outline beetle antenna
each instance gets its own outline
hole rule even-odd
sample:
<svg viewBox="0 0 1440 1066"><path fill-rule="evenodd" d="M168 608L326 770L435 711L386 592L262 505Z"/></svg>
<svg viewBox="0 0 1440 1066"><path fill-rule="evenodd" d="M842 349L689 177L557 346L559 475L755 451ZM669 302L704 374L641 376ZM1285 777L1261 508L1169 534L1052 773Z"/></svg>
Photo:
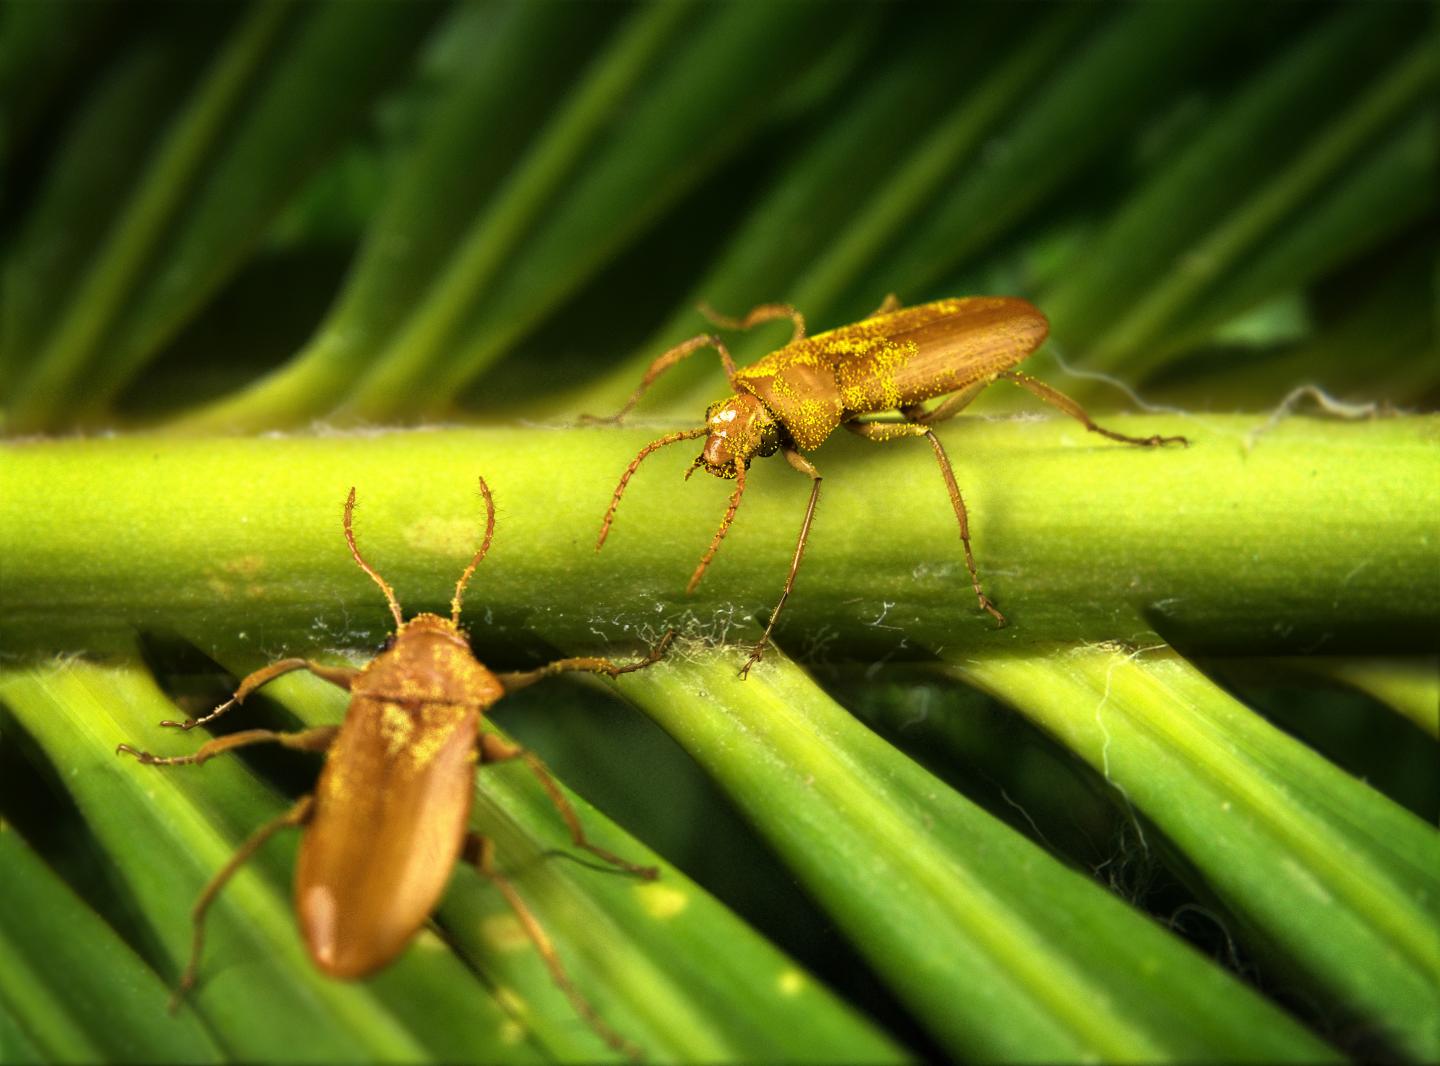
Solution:
<svg viewBox="0 0 1440 1066"><path fill-rule="evenodd" d="M352 485L344 509L344 533L351 553L359 567L377 583L385 595L398 628L404 626L404 618L391 586L363 559L357 547L353 531L353 513L356 502L356 489Z"/></svg>
<svg viewBox="0 0 1440 1066"><path fill-rule="evenodd" d="M495 508L492 495L482 475L479 479L479 487L486 504L487 516L485 533L480 547L458 580L451 603L452 609L451 622L457 625L460 617L463 593L471 576L490 548L495 526Z"/></svg>
<svg viewBox="0 0 1440 1066"><path fill-rule="evenodd" d="M613 519L629 480L633 475L641 462L651 453L666 445L706 435L709 427L702 426L695 429L670 434L649 443L633 459L622 476L614 492L611 503L604 517L594 550L600 551L608 535Z"/></svg>
<svg viewBox="0 0 1440 1066"><path fill-rule="evenodd" d="M687 585L686 592L691 594L697 586L714 556L717 552L732 523L745 488L745 465L737 461L735 465L737 486L731 496L728 507L708 549L702 557Z"/></svg>

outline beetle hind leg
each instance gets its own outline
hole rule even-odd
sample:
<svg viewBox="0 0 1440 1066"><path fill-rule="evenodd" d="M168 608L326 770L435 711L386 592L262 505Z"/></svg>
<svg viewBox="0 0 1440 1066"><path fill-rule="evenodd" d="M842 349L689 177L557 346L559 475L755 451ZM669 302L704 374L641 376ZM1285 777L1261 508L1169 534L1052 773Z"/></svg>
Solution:
<svg viewBox="0 0 1440 1066"><path fill-rule="evenodd" d="M492 841L473 832L468 832L461 852L466 860L472 863L480 874L493 883L503 896L550 973L552 981L567 997L576 1013L607 1045L637 1062L643 1057L640 1049L607 1024L596 1009L574 984L544 928L510 881L495 868Z"/></svg>
<svg viewBox="0 0 1440 1066"><path fill-rule="evenodd" d="M223 887L255 853L273 836L282 829L298 827L307 821L313 808L313 796L307 795L302 797L288 810L255 830L205 886L193 907L191 916L193 929L191 951L185 968L168 1005L168 1010L173 1013L177 1010L186 993L195 986L204 942L205 921L209 908Z"/></svg>
<svg viewBox="0 0 1440 1066"><path fill-rule="evenodd" d="M929 440L941 470L958 524L966 564L980 608L996 620L997 626L1004 627L1008 621L982 589L972 549L966 508L950 462L941 442L930 426L912 422L871 422L849 421L843 424L846 428L867 439L884 442L906 437L923 436Z"/></svg>
<svg viewBox="0 0 1440 1066"><path fill-rule="evenodd" d="M1007 370L998 375L1025 389L1046 403L1081 422L1089 430L1114 441L1149 447L1173 443L1188 446L1188 439L1183 436L1168 436L1154 435L1145 438L1133 437L1106 429L1093 422L1084 408L1074 400L1043 382L1019 372Z"/></svg>
<svg viewBox="0 0 1440 1066"><path fill-rule="evenodd" d="M551 802L565 822L574 845L595 855L609 864L645 880L655 880L660 872L656 867L633 864L587 839L578 816L556 781L542 761L532 752L493 733L481 733L479 740L483 763L498 762L519 758L523 760L545 790Z"/></svg>

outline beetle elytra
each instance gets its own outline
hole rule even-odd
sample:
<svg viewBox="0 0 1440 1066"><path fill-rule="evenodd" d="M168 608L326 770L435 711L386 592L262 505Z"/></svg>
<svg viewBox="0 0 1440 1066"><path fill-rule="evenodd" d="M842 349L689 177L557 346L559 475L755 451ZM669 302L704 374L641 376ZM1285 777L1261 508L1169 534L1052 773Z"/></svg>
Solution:
<svg viewBox="0 0 1440 1066"><path fill-rule="evenodd" d="M892 295L865 320L806 338L803 315L786 304L759 305L742 319L731 319L700 308L717 326L742 330L773 319L789 318L794 326L791 342L744 368L737 368L723 341L713 333L696 336L657 356L622 409L607 421L620 421L662 373L699 349L715 349L735 394L710 406L703 426L666 435L643 447L622 474L601 525L595 549L602 549L628 482L647 455L668 444L705 437L704 448L685 475L699 468L737 483L720 524L690 578L686 591L696 588L730 527L744 492L750 460L782 452L791 466L811 479L811 491L785 584L762 634L740 672L742 678L761 657L795 582L814 518L822 476L803 453L817 448L839 426L879 443L914 436L926 436L938 462L958 524L965 560L980 607L1003 626L1006 620L982 589L972 552L965 505L946 452L931 426L956 415L995 379L1008 380L1083 423L1088 430L1120 442L1145 446L1188 442L1182 437L1132 437L1097 426L1079 404L1047 385L1012 369L1037 349L1048 334L1048 319L1028 301L1011 297L973 297L946 299L906 308ZM924 402L942 396L947 397L929 409Z"/></svg>
<svg viewBox="0 0 1440 1066"><path fill-rule="evenodd" d="M608 1025L572 983L540 925L506 877L495 869L490 841L468 829L476 764L519 758L533 771L566 823L573 843L615 866L650 880L658 871L629 863L587 840L577 816L540 760L532 753L483 728L485 711L506 693L562 671L583 671L616 676L658 662L671 638L668 632L647 657L623 667L603 658L565 658L530 671L495 674L476 660L458 623L465 586L490 547L496 522L493 498L483 478L479 482L488 515L482 543L456 584L449 618L423 612L406 622L390 585L361 556L353 534L354 488L344 503L344 536L355 562L383 591L397 628L385 650L361 669L333 666L298 658L282 659L243 678L231 699L201 718L161 724L188 729L215 720L269 680L302 669L351 693L343 724L287 733L249 729L211 740L189 755L163 758L123 744L117 749L157 767L200 763L239 747L268 742L327 755L315 790L255 832L208 883L194 906L192 951L172 1001L172 1010L196 981L207 911L222 887L269 838L285 827L305 827L295 878L295 907L308 952L321 971L339 978L360 978L382 968L403 950L442 896L456 859L463 856L497 886L578 1014L611 1046L633 1056L638 1051Z"/></svg>

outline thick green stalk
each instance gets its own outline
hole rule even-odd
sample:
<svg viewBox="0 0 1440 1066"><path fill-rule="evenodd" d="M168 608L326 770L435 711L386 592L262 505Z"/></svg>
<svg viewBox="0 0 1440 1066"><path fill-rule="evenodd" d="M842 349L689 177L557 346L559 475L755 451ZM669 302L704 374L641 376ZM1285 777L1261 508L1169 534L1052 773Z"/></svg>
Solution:
<svg viewBox="0 0 1440 1066"><path fill-rule="evenodd" d="M390 626L380 595L349 558L341 537L340 508L350 487L359 488L359 542L410 610L447 604L459 569L476 547L483 514L475 479L484 474L500 507L495 546L472 585L469 615L481 644L517 640L543 615L556 638L579 645L630 642L675 624L699 636L753 638L753 620L773 606L793 550L808 485L778 460L756 463L732 533L694 596L683 595L684 583L713 532L732 486L703 476L678 484L693 452L676 448L657 454L631 483L601 556L594 541L620 471L657 429L490 429L203 441L153 437L11 443L0 452L0 559L5 569L0 641L7 649L89 647L139 628L178 629L251 650L377 643ZM1221 653L1424 651L1440 610L1433 500L1440 497L1439 417L1414 417L1345 424L1295 416L1256 436L1264 416L1106 418L1128 433L1185 432L1190 448L1141 449L1101 440L1070 421L967 421L941 429L966 497L980 578L1012 623L999 630L977 609L944 486L924 441L876 446L844 435L814 455L826 477L805 563L778 634L782 644L824 641L835 655L1041 647L1057 641L1169 638L1191 650Z"/></svg>

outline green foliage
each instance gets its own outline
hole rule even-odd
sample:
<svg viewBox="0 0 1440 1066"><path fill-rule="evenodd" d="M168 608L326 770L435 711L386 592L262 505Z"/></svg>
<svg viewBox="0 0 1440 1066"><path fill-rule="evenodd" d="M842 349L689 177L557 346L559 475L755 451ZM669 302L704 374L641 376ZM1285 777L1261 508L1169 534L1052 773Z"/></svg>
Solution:
<svg viewBox="0 0 1440 1066"><path fill-rule="evenodd" d="M1291 1061L1440 1059L1440 815L1436 417L1440 378L1434 310L1439 52L1423 5L963 5L161 2L60 2L0 6L0 105L6 110L0 354L0 668L0 1061L588 1061L619 1056L577 1015L491 884L461 869L434 923L391 969L359 985L328 981L307 962L289 910L295 837L267 844L216 902L198 988L173 1019L163 1005L188 952L190 902L242 840L310 787L314 758L262 751L168 771L114 757L119 742L174 754L200 741L155 725L215 706L239 676L284 653L363 661L390 626L383 603L340 542L340 502L357 485L360 542L411 612L443 606L478 534L477 474L496 490L499 529L465 605L476 653L498 669L522 669L560 654L636 655L673 625L682 635L666 663L608 684L546 683L500 703L498 723L553 764L596 841L663 874L646 884L574 860L563 823L522 765L483 767L473 813L585 999L653 1061L896 1061L909 1058ZM793 301L817 331L860 318L893 291L908 303L983 290L1027 295L1053 322L1032 369L1127 433L1184 432L1190 448L1143 450L1097 441L1072 421L961 419L942 430L967 500L980 577L1012 622L997 631L977 609L938 474L923 445L826 444L816 528L775 648L744 682L734 673L781 585L804 490L782 463L757 463L734 530L695 596L682 589L730 489L705 477L676 486L689 455L661 452L636 477L602 556L590 549L619 471L645 440L695 422L723 385L705 353L665 375L637 414L666 428L575 427L577 414L617 408L658 352L708 327L694 309ZM345 695L293 674L214 725L218 731L338 722ZM778 325L731 338L742 362L783 341ZM1174 407L1134 415L1116 383ZM975 409L1014 408L996 388Z"/></svg>

